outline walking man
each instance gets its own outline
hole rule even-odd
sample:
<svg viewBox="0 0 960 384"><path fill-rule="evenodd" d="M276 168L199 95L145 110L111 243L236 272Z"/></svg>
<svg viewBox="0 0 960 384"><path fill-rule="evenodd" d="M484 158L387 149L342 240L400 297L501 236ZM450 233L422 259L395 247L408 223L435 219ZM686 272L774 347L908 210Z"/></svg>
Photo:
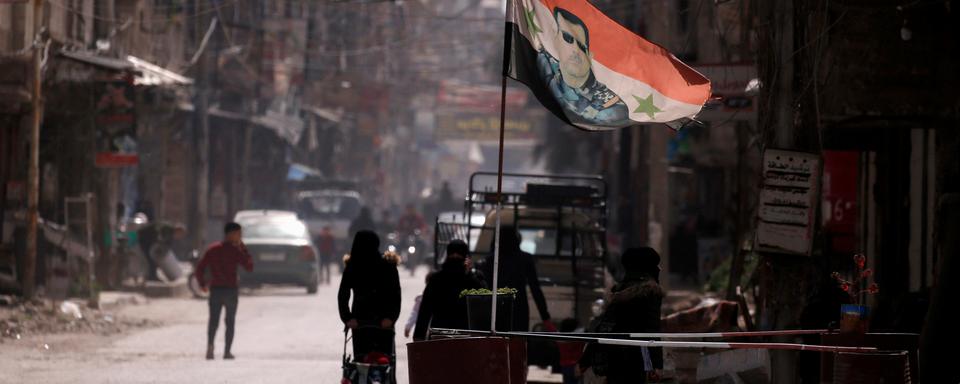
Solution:
<svg viewBox="0 0 960 384"><path fill-rule="evenodd" d="M206 358L210 360L214 359L214 341L220 318L221 310L226 307L225 326L225 343L223 359L232 360L231 347L233 341L235 320L238 303L238 292L237 267L242 267L249 272L253 270L253 260L242 241L242 228L238 223L230 222L224 226L224 240L211 245L197 265L195 275L199 284L205 292L209 291L209 313L207 349ZM204 275L208 267L210 270L211 278L208 285Z"/></svg>
<svg viewBox="0 0 960 384"><path fill-rule="evenodd" d="M320 234L317 239L317 245L320 256L320 279L323 284L329 284L331 281L331 268L332 264L336 263L335 258L336 241L331 229L330 226L324 226Z"/></svg>

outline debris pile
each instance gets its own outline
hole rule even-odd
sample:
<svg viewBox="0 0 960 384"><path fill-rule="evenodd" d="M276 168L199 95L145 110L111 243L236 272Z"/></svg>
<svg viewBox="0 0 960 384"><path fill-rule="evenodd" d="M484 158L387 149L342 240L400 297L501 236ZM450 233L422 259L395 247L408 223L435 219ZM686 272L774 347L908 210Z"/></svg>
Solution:
<svg viewBox="0 0 960 384"><path fill-rule="evenodd" d="M58 304L45 300L21 301L15 298L5 297L0 302L0 343L19 340L30 335L37 335L67 333L82 333L95 334L107 336L121 333L128 329L154 326L156 322L145 319L133 319L119 318L110 313L99 310L88 308L84 305L71 301L65 301Z"/></svg>

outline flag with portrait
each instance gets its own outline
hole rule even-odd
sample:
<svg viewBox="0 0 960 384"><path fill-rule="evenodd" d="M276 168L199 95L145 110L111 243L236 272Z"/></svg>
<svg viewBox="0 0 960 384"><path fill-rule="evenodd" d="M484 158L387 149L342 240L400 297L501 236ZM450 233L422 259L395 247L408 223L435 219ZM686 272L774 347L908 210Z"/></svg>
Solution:
<svg viewBox="0 0 960 384"><path fill-rule="evenodd" d="M710 83L708 79L680 61L665 49L638 36L606 16L586 0L508 0L507 15L507 47L505 69L507 76L526 84L542 104L567 123L591 131L621 128L644 123L670 123L694 118L710 95Z"/></svg>

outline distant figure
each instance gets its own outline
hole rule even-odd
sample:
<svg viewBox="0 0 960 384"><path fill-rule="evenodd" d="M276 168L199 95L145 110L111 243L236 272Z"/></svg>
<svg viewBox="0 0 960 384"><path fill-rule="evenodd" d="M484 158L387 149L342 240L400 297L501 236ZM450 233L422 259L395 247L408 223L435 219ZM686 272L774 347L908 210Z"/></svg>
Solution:
<svg viewBox="0 0 960 384"><path fill-rule="evenodd" d="M396 228L402 238L415 234L416 231L426 229L426 223L422 215L418 213L414 204L408 204L403 215L399 219Z"/></svg>
<svg viewBox="0 0 960 384"><path fill-rule="evenodd" d="M404 337L410 337L414 328L415 328L418 316L420 305L422 301L423 294L416 296L415 300L414 305L405 325L404 330ZM425 281L425 285L429 280L433 276L433 272L426 274Z"/></svg>
<svg viewBox="0 0 960 384"><path fill-rule="evenodd" d="M351 223L349 229L349 236L354 237L361 231L375 231L376 227L370 209L367 207L362 207L358 215Z"/></svg>
<svg viewBox="0 0 960 384"><path fill-rule="evenodd" d="M147 271L146 280L149 281L160 281L157 271L157 266L151 255L151 250L158 240L161 230L161 223L157 222L152 222L137 230L138 243L145 258Z"/></svg>
<svg viewBox="0 0 960 384"><path fill-rule="evenodd" d="M463 207L458 207L450 187L449 182L444 181L441 188L439 192L437 203L437 208L438 212L442 212L455 211Z"/></svg>
<svg viewBox="0 0 960 384"><path fill-rule="evenodd" d="M440 270L432 275L428 281L423 293L418 312L414 337L415 341L425 340L428 328L442 328L467 329L467 310L465 300L459 296L464 289L478 289L483 287L483 283L467 273L465 260L470 251L466 243L460 240L453 240L446 247L447 256Z"/></svg>
<svg viewBox="0 0 960 384"><path fill-rule="evenodd" d="M214 244L209 247L197 265L195 275L198 282L204 292L210 292L209 301L208 344L206 356L208 360L214 359L214 341L219 322L221 310L226 306L225 327L225 346L223 358L229 360L235 359L231 352L231 348L234 335L235 320L238 304L238 290L237 267L242 267L250 273L253 269L253 260L242 240L242 228L238 223L230 222L224 226L224 240ZM209 284L205 279L205 272L209 267L212 278Z"/></svg>
<svg viewBox="0 0 960 384"><path fill-rule="evenodd" d="M397 267L400 259L393 253L383 254L379 251L380 239L374 232L360 229L354 238L350 254L345 259L346 267L339 287L338 298L339 314L345 326L354 331L353 337L354 357L359 360L369 352L393 353L393 327L400 314L401 302L401 291ZM371 328L379 328L382 332L367 332ZM366 330L358 332L359 327ZM350 306L351 295L354 299Z"/></svg>
<svg viewBox="0 0 960 384"><path fill-rule="evenodd" d="M591 332L602 333L653 333L660 332L661 305L664 293L659 284L660 256L656 251L648 247L627 249L621 259L626 276L611 291L607 306L591 327ZM607 377L607 384L632 383L644 383L648 378L652 381L659 381L663 364L662 348L606 346L589 345L580 363L581 369L592 368L595 374ZM642 372L636 364L644 363Z"/></svg>
<svg viewBox="0 0 960 384"><path fill-rule="evenodd" d="M577 376L576 368L583 354L586 343L580 342L566 342L558 341L557 346L559 353L559 362L564 384L579 384L581 380ZM560 322L560 332L565 333L570 333L577 332L580 327L579 322L574 318L566 318Z"/></svg>
<svg viewBox="0 0 960 384"><path fill-rule="evenodd" d="M529 308L527 296L528 287L547 330L555 331L556 327L552 322L543 293L541 289L533 256L520 250L520 236L514 228L503 227L500 233L500 254L498 288L512 288L517 289L518 295L514 304L512 325L514 331L529 331ZM486 260L484 273L487 285L492 287L493 275L493 251ZM496 241L492 240L490 248L492 252Z"/></svg>
<svg viewBox="0 0 960 384"><path fill-rule="evenodd" d="M390 209L383 209L380 215L378 225L378 229L379 233L384 234L388 234L394 231L395 228Z"/></svg>
<svg viewBox="0 0 960 384"><path fill-rule="evenodd" d="M321 283L328 284L331 282L331 264L336 263L335 256L336 251L335 238L331 230L330 226L324 226L320 234L317 238L317 246L320 258L320 273Z"/></svg>

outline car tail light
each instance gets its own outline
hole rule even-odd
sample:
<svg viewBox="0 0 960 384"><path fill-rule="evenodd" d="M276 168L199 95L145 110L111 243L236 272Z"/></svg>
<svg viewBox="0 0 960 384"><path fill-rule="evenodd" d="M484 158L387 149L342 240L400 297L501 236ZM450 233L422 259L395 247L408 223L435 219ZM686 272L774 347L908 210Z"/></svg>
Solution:
<svg viewBox="0 0 960 384"><path fill-rule="evenodd" d="M303 261L315 261L316 259L316 255L312 247L308 246L302 246L301 248L300 259Z"/></svg>

